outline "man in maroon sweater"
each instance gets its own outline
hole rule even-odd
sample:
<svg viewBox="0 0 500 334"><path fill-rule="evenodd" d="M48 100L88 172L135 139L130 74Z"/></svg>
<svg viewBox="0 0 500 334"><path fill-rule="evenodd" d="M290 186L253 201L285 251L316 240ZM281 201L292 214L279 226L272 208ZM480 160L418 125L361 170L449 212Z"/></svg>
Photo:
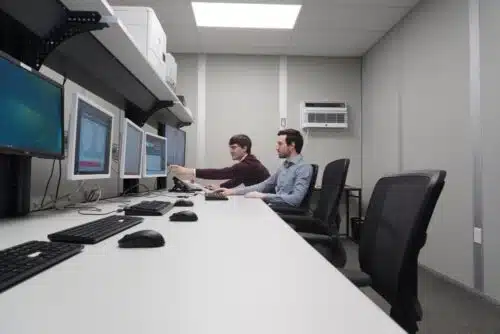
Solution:
<svg viewBox="0 0 500 334"><path fill-rule="evenodd" d="M233 160L238 161L237 163L229 167L217 169L193 169L175 165L171 165L170 169L173 173L191 178L196 178L218 180L229 180L217 186L215 184L208 187L214 189L219 187L226 188L234 188L241 184L248 186L260 183L267 179L271 175L267 169L255 156L251 154L251 148L252 144L250 139L247 135L239 134L231 137L229 141L230 154Z"/></svg>

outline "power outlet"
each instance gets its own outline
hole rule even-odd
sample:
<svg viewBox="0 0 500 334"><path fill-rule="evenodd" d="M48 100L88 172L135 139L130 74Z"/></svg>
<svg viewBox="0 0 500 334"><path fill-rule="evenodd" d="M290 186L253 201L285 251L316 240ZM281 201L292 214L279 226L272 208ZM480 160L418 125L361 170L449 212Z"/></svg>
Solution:
<svg viewBox="0 0 500 334"><path fill-rule="evenodd" d="M482 244L482 229L477 227L474 227L473 238L474 239L474 243L481 244Z"/></svg>

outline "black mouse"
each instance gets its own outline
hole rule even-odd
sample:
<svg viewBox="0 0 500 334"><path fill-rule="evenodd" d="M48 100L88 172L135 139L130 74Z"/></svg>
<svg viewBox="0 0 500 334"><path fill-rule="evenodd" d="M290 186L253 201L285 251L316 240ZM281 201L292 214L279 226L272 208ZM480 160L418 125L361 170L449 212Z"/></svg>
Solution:
<svg viewBox="0 0 500 334"><path fill-rule="evenodd" d="M190 207L194 205L192 201L188 200L177 200L174 204L175 207Z"/></svg>
<svg viewBox="0 0 500 334"><path fill-rule="evenodd" d="M169 217L171 222L172 221L187 222L197 221L198 219L197 215L194 212L187 210L183 211L182 211L174 213Z"/></svg>
<svg viewBox="0 0 500 334"><path fill-rule="evenodd" d="M118 241L119 247L124 248L146 248L161 247L165 245L165 241L163 237L159 232L152 230L143 230L130 234L126 235Z"/></svg>

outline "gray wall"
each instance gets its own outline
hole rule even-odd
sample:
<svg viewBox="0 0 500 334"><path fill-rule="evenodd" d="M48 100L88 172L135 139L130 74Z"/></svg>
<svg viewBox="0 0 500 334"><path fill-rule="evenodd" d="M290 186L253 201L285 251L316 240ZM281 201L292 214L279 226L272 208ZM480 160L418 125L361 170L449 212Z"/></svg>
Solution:
<svg viewBox="0 0 500 334"><path fill-rule="evenodd" d="M429 227L427 244L420 257L421 263L466 285L473 287L472 195L472 153L469 111L469 41L468 2L452 0L440 1L423 1L376 46L364 58L363 77L363 184L368 196L378 178L387 173L402 170L429 168L445 169L448 173L447 182Z"/></svg>
<svg viewBox="0 0 500 334"><path fill-rule="evenodd" d="M228 150L228 138L237 133L246 133L252 140L252 151L264 164L271 171L275 170L279 162L275 150L276 134L279 128L278 91L278 77L279 57L208 55L206 70L206 167L220 167L232 164Z"/></svg>
<svg viewBox="0 0 500 334"><path fill-rule="evenodd" d="M272 173L280 163L275 152L276 134L280 127L279 98L279 69L280 57L274 56L206 55L206 87L205 160L197 162L200 167L222 167L232 163L227 148L227 142L230 136L240 132L249 134L253 141L253 151ZM342 59L319 57L287 57L287 80L285 86L287 93L287 127L300 128L300 102L304 100L338 100L348 102L350 107L350 127L348 131L322 130L314 130L307 133L304 154L307 160L321 165L318 183L321 181L322 169L327 162L342 157L352 158L348 182L355 185L361 185L361 59ZM198 137L196 143L188 142L188 152L196 152L202 138ZM195 96L196 85L192 84L185 92ZM189 66L198 66L194 60L189 60ZM194 74L194 68L184 70Z"/></svg>
<svg viewBox="0 0 500 334"><path fill-rule="evenodd" d="M341 158L350 158L351 160L347 181L348 184L361 186L361 59L346 59L315 57L288 57L287 63L288 67L288 77L287 96L288 126L294 128L300 128L300 101L346 101L349 106L349 130L318 129L308 130L304 150L305 156L321 167L318 175L317 184L321 183L323 167L330 161Z"/></svg>
<svg viewBox="0 0 500 334"><path fill-rule="evenodd" d="M484 262L485 293L500 301L500 267L499 263L500 253L500 225L499 221L500 213L500 208L498 204L500 196L500 156L499 152L500 134L498 129L500 124L500 96L498 87L500 86L500 46L499 42L500 30L500 2L493 0L480 0L480 17L481 91L482 144L483 162L483 190Z"/></svg>
<svg viewBox="0 0 500 334"><path fill-rule="evenodd" d="M178 78L176 91L185 96L186 103L189 107L193 115L194 121L193 125L182 128L186 131L186 165L191 166L196 163L196 144L198 139L196 130L197 114L197 94L198 74L197 69L198 59L197 55L183 54L176 54L175 58L178 65Z"/></svg>

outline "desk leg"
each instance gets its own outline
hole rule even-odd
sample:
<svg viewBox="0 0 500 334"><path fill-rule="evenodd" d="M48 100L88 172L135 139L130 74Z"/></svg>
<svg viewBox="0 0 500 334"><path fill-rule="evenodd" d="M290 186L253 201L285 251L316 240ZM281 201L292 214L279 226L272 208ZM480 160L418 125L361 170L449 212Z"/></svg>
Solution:
<svg viewBox="0 0 500 334"><path fill-rule="evenodd" d="M349 207L349 203L350 195L349 191L345 191L345 195L346 217L346 237L349 238L350 213Z"/></svg>

